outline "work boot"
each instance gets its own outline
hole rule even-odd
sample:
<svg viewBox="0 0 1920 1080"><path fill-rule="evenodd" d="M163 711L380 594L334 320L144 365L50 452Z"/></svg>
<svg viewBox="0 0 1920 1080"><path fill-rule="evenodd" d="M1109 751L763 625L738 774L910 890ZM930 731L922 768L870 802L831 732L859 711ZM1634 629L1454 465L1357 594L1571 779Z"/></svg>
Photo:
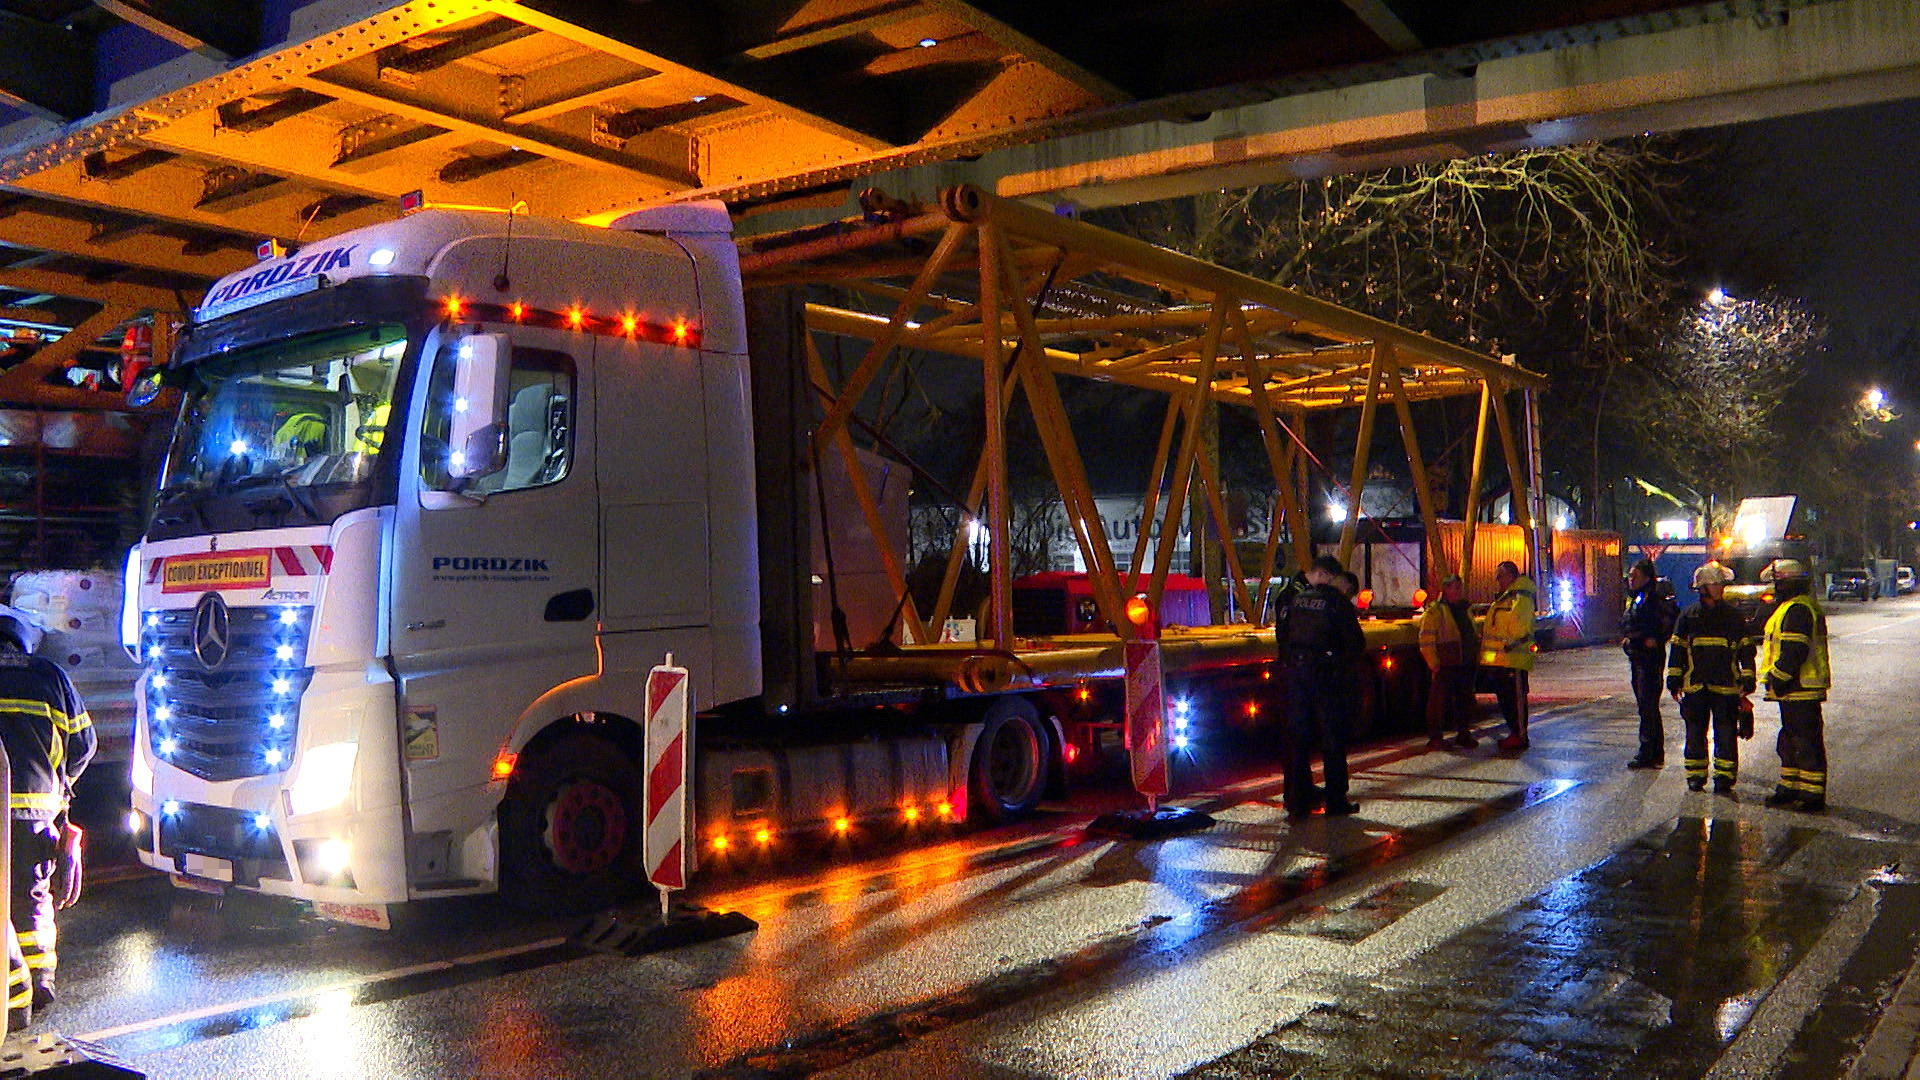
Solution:
<svg viewBox="0 0 1920 1080"><path fill-rule="evenodd" d="M1524 751L1530 747L1530 741L1523 735L1510 734L1498 740L1497 747L1500 751L1510 753Z"/></svg>
<svg viewBox="0 0 1920 1080"><path fill-rule="evenodd" d="M1689 778L1687 781L1687 787L1689 791L1696 792L1702 792L1705 788L1705 782L1704 778Z"/></svg>
<svg viewBox="0 0 1920 1080"><path fill-rule="evenodd" d="M1714 793L1718 795L1733 795L1735 788L1735 781L1730 778L1714 778L1713 785Z"/></svg>
<svg viewBox="0 0 1920 1080"><path fill-rule="evenodd" d="M1467 750L1475 748L1479 741L1470 731L1463 731L1454 739L1454 744L1458 749Z"/></svg>
<svg viewBox="0 0 1920 1080"><path fill-rule="evenodd" d="M1360 804L1344 799L1337 802L1329 802L1326 806L1326 816L1350 816L1358 813L1360 809Z"/></svg>
<svg viewBox="0 0 1920 1080"><path fill-rule="evenodd" d="M1777 787L1765 800L1764 805L1773 808L1784 808L1793 806L1801 801L1801 797L1798 793L1788 789Z"/></svg>
<svg viewBox="0 0 1920 1080"><path fill-rule="evenodd" d="M1427 751L1442 751L1448 749L1448 744L1445 739L1438 737L1434 737L1427 740L1426 747Z"/></svg>
<svg viewBox="0 0 1920 1080"><path fill-rule="evenodd" d="M1627 768L1631 770L1645 770L1649 769L1658 770L1664 768L1664 761L1656 758L1648 758L1636 756L1627 763Z"/></svg>

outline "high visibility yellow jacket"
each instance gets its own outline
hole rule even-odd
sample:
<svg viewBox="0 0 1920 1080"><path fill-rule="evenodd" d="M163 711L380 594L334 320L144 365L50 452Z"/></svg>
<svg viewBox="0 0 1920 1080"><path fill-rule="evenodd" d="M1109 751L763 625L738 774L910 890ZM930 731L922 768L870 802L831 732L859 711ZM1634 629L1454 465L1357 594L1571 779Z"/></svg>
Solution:
<svg viewBox="0 0 1920 1080"><path fill-rule="evenodd" d="M1482 665L1529 671L1534 668L1536 649L1533 637L1535 618L1535 585L1528 576L1522 575L1495 599L1487 615L1482 633L1480 660Z"/></svg>
<svg viewBox="0 0 1920 1080"><path fill-rule="evenodd" d="M1767 684L1766 701L1824 701L1831 683L1826 621L1823 613L1811 596L1802 594L1783 601L1768 619L1763 632L1760 667Z"/></svg>
<svg viewBox="0 0 1920 1080"><path fill-rule="evenodd" d="M1464 601L1456 611L1443 599L1434 599L1424 610L1419 625L1419 648L1429 670L1473 664L1476 660L1477 638Z"/></svg>
<svg viewBox="0 0 1920 1080"><path fill-rule="evenodd" d="M66 673L52 661L11 650L0 650L0 735L9 756L12 787L9 806L13 819L51 820L64 810L72 781L82 773L95 751L97 737L90 718Z"/></svg>

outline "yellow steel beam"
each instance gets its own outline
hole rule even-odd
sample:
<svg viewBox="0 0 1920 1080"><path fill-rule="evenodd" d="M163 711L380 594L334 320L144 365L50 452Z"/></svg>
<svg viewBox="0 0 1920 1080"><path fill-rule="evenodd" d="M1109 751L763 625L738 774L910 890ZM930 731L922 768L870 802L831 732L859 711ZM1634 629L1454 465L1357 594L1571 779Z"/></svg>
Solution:
<svg viewBox="0 0 1920 1080"><path fill-rule="evenodd" d="M973 28L999 44L1066 80L1108 105L1122 104L1133 100L1131 95L1106 79L1011 26L963 0L922 0L924 6L947 15Z"/></svg>
<svg viewBox="0 0 1920 1080"><path fill-rule="evenodd" d="M108 305L83 321L56 341L41 347L31 357L0 375L0 401L29 402L40 400L36 396L43 388L45 377L69 365L98 339L137 316L138 309L122 305Z"/></svg>
<svg viewBox="0 0 1920 1080"><path fill-rule="evenodd" d="M1390 346L1376 346L1375 356L1368 366L1369 372L1367 386L1357 433L1355 455L1348 488L1348 512L1341 531L1338 556L1343 566L1349 561L1357 535L1358 524L1363 514L1363 497L1368 476L1371 447L1377 413L1378 397L1385 365L1391 354L1380 352Z"/></svg>
<svg viewBox="0 0 1920 1080"><path fill-rule="evenodd" d="M253 261L248 253L227 249L203 255L184 255L182 241L148 234L132 233L104 242L94 242L95 228L87 222L55 214L24 211L0 219L0 244L48 252L54 252L116 265L205 278L209 280L241 268Z"/></svg>
<svg viewBox="0 0 1920 1080"><path fill-rule="evenodd" d="M184 314L197 295L185 294L186 306L182 302L183 296L167 290L118 282L91 282L80 276L37 268L0 268L0 287L69 298L103 304Z"/></svg>

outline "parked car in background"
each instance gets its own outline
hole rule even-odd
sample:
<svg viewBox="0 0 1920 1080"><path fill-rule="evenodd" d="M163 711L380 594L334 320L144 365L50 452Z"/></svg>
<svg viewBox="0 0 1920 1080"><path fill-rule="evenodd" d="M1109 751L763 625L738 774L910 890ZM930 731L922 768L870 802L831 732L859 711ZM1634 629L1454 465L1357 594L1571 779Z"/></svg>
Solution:
<svg viewBox="0 0 1920 1080"><path fill-rule="evenodd" d="M1866 602L1879 598L1879 585L1870 572L1863 568L1845 568L1833 572L1829 581L1826 598L1831 601L1844 597Z"/></svg>
<svg viewBox="0 0 1920 1080"><path fill-rule="evenodd" d="M1895 575L1896 595L1905 595L1913 593L1920 587L1920 581L1916 581L1916 576L1913 567L1902 565L1897 567Z"/></svg>

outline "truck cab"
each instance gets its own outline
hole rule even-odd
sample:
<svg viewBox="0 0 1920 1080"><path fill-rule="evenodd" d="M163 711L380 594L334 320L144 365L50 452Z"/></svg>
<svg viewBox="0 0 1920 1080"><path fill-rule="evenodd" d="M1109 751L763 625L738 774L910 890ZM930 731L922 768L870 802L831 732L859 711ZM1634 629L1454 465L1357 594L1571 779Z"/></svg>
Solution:
<svg viewBox="0 0 1920 1080"><path fill-rule="evenodd" d="M383 924L387 905L421 897L491 890L510 877L532 898L611 884L638 861L637 725L647 670L671 651L691 670L702 706L752 698L760 683L753 457L738 266L722 206L682 206L603 229L496 213L432 210L338 236L231 276L210 290L167 369L183 400L152 523L127 560L121 640L141 665L131 779L141 860L198 885L237 886L314 901L326 915Z"/></svg>

